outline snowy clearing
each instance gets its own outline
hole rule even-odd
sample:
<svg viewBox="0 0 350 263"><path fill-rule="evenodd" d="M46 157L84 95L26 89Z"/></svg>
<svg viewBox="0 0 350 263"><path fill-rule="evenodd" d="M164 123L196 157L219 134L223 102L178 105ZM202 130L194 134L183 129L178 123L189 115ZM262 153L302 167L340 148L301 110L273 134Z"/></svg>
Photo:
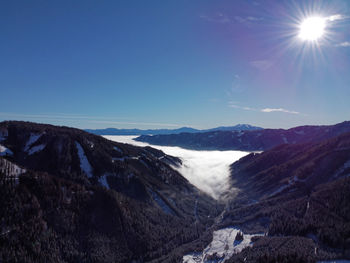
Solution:
<svg viewBox="0 0 350 263"><path fill-rule="evenodd" d="M98 179L100 180L98 180L101 185L108 189L110 189L110 188L108 184L107 179L106 179L108 175L104 174L106 175L103 175L103 176Z"/></svg>
<svg viewBox="0 0 350 263"><path fill-rule="evenodd" d="M30 148L28 152L29 155L31 155L39 151L41 151L47 146L42 144L40 145L38 145Z"/></svg>
<svg viewBox="0 0 350 263"><path fill-rule="evenodd" d="M0 142L6 140L8 136L8 131L6 130L0 130Z"/></svg>
<svg viewBox="0 0 350 263"><path fill-rule="evenodd" d="M81 169L89 178L93 176L92 172L92 168L89 162L81 145L77 142L75 142L78 152L78 153L80 160L80 167Z"/></svg>
<svg viewBox="0 0 350 263"><path fill-rule="evenodd" d="M213 232L213 239L211 243L204 249L202 253L194 253L183 256L183 263L194 263L217 262L224 262L235 254L240 253L243 249L247 247L252 246L252 237L257 236L263 236L263 234L243 234L243 241L235 241L236 236L240 229L232 227L227 228L221 229ZM209 259L208 257L213 255L216 254L216 259Z"/></svg>
<svg viewBox="0 0 350 263"><path fill-rule="evenodd" d="M175 215L174 211L170 208L160 196L155 192L151 190L148 191L151 193L152 197L157 204L162 210L164 213L172 215Z"/></svg>
<svg viewBox="0 0 350 263"><path fill-rule="evenodd" d="M27 142L24 148L24 151L27 152L28 152L29 148L30 150L31 145L33 145L41 136L41 134L31 134L30 137Z"/></svg>
<svg viewBox="0 0 350 263"><path fill-rule="evenodd" d="M0 156L12 156L13 154L13 152L9 149L2 145L0 145Z"/></svg>
<svg viewBox="0 0 350 263"><path fill-rule="evenodd" d="M123 151L119 148L116 146L114 146L113 149L121 153L122 155L123 153Z"/></svg>

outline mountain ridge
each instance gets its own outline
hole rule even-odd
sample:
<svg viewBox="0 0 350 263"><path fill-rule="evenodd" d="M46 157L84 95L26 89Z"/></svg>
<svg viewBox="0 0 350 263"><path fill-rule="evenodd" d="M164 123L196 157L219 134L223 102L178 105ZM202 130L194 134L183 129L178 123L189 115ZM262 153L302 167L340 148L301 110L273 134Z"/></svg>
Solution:
<svg viewBox="0 0 350 263"><path fill-rule="evenodd" d="M0 197L0 235L0 261L41 262L104 262L152 261L170 252L182 244L200 238L223 207L210 197L193 186L172 167L179 165L182 161L150 147L139 147L110 141L102 137L72 128L24 122L12 122L0 122L0 144L11 150L12 154L0 157L0 191L7 194Z"/></svg>
<svg viewBox="0 0 350 263"><path fill-rule="evenodd" d="M223 204L214 200L194 187L172 167L181 164L181 160L150 147L140 147L110 141L102 137L72 128L24 122L0 122L0 145L8 150L4 156L0 156L0 254L0 261L45 262L179 262L184 255L192 254L195 261L199 251L203 251L213 238L213 231L233 226L243 230L243 234L261 234L251 239L252 243L238 254L234 252L228 262L313 262L320 260L350 257L350 211L348 203L350 196L350 132L342 132L348 129L348 122L329 127L316 127L292 128L291 134L307 135L294 144L281 144L260 153L251 153L231 165L230 187ZM207 254L204 259L220 261L221 255ZM281 134L275 131L271 135Z"/></svg>
<svg viewBox="0 0 350 263"><path fill-rule="evenodd" d="M138 129L119 129L115 128L97 129L85 129L85 131L95 134L100 135L138 135L161 134L169 134L192 133L196 133L213 131L222 130L258 130L263 128L258 127L247 124L238 124L234 126L222 126L214 128L199 130L201 129L196 129L189 127L183 127L176 129L148 129L144 130Z"/></svg>
<svg viewBox="0 0 350 263"><path fill-rule="evenodd" d="M145 142L156 145L169 146L176 146L189 149L204 150L231 150L254 151L262 151L270 149L281 144L295 144L307 142L317 142L340 135L342 133L350 131L350 121L346 121L333 125L312 126L310 125L296 127L288 129L270 129L239 131L217 131L201 133L187 133L167 135L141 135L134 140Z"/></svg>

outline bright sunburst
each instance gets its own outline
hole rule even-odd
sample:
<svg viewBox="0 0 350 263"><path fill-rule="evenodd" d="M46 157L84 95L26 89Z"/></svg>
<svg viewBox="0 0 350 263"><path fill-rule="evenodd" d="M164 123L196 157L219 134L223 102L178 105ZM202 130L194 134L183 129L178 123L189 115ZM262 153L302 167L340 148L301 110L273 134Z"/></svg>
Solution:
<svg viewBox="0 0 350 263"><path fill-rule="evenodd" d="M326 23L326 19L321 17L309 17L304 20L300 25L299 34L299 38L305 41L315 41L319 39L324 35L325 31Z"/></svg>

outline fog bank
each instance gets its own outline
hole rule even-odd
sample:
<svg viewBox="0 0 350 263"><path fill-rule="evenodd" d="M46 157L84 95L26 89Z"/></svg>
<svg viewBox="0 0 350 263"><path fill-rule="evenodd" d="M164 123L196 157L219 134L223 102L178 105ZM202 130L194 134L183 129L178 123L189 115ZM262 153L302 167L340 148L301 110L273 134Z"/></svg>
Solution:
<svg viewBox="0 0 350 263"><path fill-rule="evenodd" d="M142 142L132 140L138 136L102 136L113 141L131 144L139 146L149 146L163 151L164 153L181 158L183 163L181 167L173 167L177 170L194 185L217 199L220 195L228 189L229 169L229 165L248 154L248 152L236 151L201 151L184 149L179 147L162 146L154 145Z"/></svg>

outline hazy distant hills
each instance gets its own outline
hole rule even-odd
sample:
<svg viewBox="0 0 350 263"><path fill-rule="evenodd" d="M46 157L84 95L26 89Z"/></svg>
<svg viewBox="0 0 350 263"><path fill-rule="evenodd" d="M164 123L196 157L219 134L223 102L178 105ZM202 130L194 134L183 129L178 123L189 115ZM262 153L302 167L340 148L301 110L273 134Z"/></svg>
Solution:
<svg viewBox="0 0 350 263"><path fill-rule="evenodd" d="M350 131L350 120L336 125L322 126L301 126L285 130L286 129L269 129L247 130L240 130L224 131L220 130L216 131L197 133L186 133L166 135L143 135L135 139L137 140L150 143L151 144L167 146L177 146L190 149L207 150L232 150L255 151L260 151L269 149L281 144L295 144L307 142L319 142L325 139L331 138L341 134L342 133Z"/></svg>
<svg viewBox="0 0 350 263"><path fill-rule="evenodd" d="M234 126L223 126L215 128L202 130L192 128L188 127L184 127L176 129L149 129L145 130L137 129L118 129L114 128L98 129L87 129L84 131L98 135L146 135L169 134L192 133L196 133L216 131L220 130L223 131L254 130L258 130L262 129L262 128L245 124L239 124Z"/></svg>
<svg viewBox="0 0 350 263"><path fill-rule="evenodd" d="M169 165L181 165L180 160L150 147L143 148L110 141L104 138L77 129L24 122L1 122L0 127L0 189L0 262L131 262L135 260L139 262L149 261L168 254L182 244L197 240L212 222L220 211L220 207L212 198L198 190Z"/></svg>

